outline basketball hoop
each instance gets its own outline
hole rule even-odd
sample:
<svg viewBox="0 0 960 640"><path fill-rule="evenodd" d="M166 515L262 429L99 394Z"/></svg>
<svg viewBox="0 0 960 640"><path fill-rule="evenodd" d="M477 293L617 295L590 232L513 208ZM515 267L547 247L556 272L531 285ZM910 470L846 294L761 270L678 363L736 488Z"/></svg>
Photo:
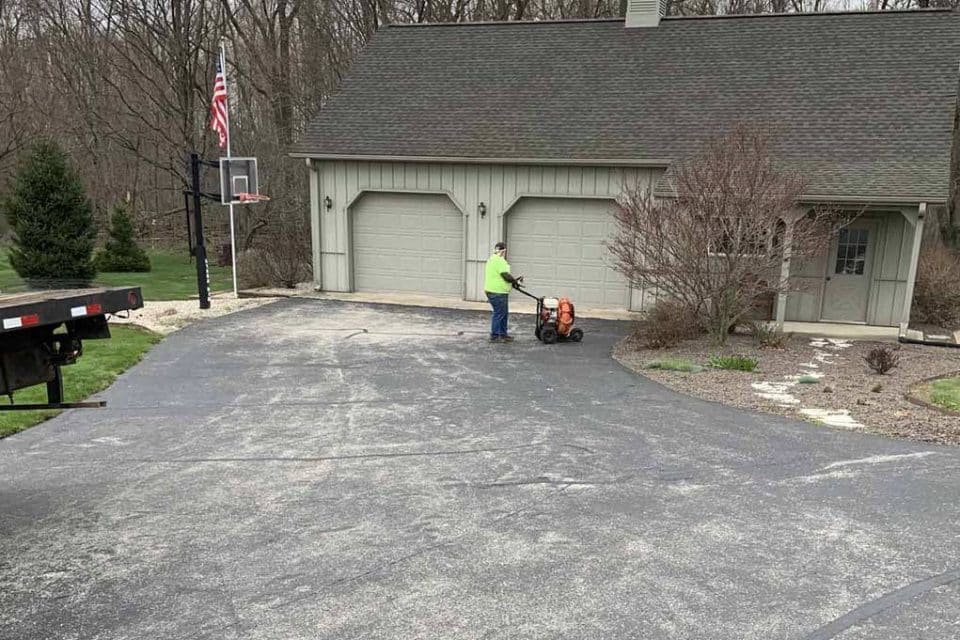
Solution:
<svg viewBox="0 0 960 640"><path fill-rule="evenodd" d="M234 194L235 198L240 203L251 203L269 201L270 197L262 194L242 192Z"/></svg>

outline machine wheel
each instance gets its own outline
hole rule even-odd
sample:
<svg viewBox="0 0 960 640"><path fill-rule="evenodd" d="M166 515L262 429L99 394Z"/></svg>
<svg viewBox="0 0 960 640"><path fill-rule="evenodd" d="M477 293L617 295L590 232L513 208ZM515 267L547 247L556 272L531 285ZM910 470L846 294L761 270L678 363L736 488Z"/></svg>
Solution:
<svg viewBox="0 0 960 640"><path fill-rule="evenodd" d="M577 342L581 342L583 338L583 332L580 328L575 328L570 331L569 337L572 341Z"/></svg>
<svg viewBox="0 0 960 640"><path fill-rule="evenodd" d="M558 338L558 335L555 327L549 325L545 325L541 330L540 335L541 340L546 344L552 344L556 342Z"/></svg>

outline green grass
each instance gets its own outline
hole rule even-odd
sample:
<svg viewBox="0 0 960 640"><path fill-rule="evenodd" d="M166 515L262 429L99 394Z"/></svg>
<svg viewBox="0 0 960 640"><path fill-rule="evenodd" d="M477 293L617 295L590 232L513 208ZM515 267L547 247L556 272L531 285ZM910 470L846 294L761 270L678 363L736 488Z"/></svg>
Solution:
<svg viewBox="0 0 960 640"><path fill-rule="evenodd" d="M720 369L753 372L758 368L759 360L745 356L734 355L728 356L715 355L710 358L709 367Z"/></svg>
<svg viewBox="0 0 960 640"><path fill-rule="evenodd" d="M686 372L699 372L703 370L703 367L687 360L674 358L672 359L662 359L649 361L644 368Z"/></svg>
<svg viewBox="0 0 960 640"><path fill-rule="evenodd" d="M152 271L145 273L101 273L96 276L95 283L106 286L141 286L145 301L161 301L187 299L197 294L196 266L185 252L157 251L148 251L152 267ZM25 289L24 283L10 266L5 249L0 256L0 291L21 291ZM210 288L212 292L232 290L232 276L230 267L217 267L211 261L210 268Z"/></svg>
<svg viewBox="0 0 960 640"><path fill-rule="evenodd" d="M931 383L930 390L930 400L935 404L950 410L960 411L960 377L955 377L937 380Z"/></svg>
<svg viewBox="0 0 960 640"><path fill-rule="evenodd" d="M111 326L112 339L83 341L84 353L75 364L63 367L65 402L78 402L108 387L120 373L137 363L150 348L160 340L160 336L146 330L130 326ZM25 429L56 415L55 411L12 411L0 413L0 437L4 437ZM17 403L46 403L46 388L44 384L16 391L13 397ZM90 409L91 414L90 419L96 419L95 409ZM0 403L7 404L9 400L2 398Z"/></svg>

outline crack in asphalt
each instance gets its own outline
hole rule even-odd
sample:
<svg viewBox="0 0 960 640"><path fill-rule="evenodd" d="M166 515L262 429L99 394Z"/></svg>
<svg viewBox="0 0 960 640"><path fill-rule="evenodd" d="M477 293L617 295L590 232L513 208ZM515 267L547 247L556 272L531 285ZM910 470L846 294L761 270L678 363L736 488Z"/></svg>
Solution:
<svg viewBox="0 0 960 640"><path fill-rule="evenodd" d="M856 608L806 636L805 640L830 640L850 628L885 610L911 599L922 595L938 587L947 585L960 580L960 569L953 569L926 579L914 582L862 605Z"/></svg>

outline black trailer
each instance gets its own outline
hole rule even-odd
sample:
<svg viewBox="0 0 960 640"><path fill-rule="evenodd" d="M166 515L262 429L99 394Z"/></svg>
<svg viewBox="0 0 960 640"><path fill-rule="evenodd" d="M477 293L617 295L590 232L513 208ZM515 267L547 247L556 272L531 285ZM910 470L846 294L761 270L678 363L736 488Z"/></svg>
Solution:
<svg viewBox="0 0 960 640"><path fill-rule="evenodd" d="M60 409L105 406L102 402L64 403L61 366L72 364L82 355L83 340L111 338L106 316L143 307L142 295L139 287L124 288L97 288L62 290L52 290L0 295L0 393L10 398L10 405L0 405L0 410ZM13 391L46 382L48 404L13 405Z"/></svg>

